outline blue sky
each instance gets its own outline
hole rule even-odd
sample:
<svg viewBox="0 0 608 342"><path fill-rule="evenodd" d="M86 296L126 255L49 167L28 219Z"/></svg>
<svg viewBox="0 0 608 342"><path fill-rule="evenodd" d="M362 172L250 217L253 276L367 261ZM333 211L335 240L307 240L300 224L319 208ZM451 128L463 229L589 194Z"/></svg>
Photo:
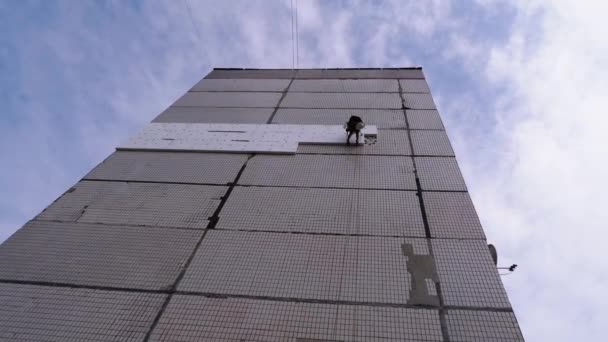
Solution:
<svg viewBox="0 0 608 342"><path fill-rule="evenodd" d="M603 246L608 215L605 204L608 146L605 141L608 76L608 27L605 23L606 5L600 2L541 1L317 1L299 0L300 67L378 67L423 66L490 242L497 244L502 264L518 263L519 270L503 278L527 341L604 341L603 323L608 321L607 307L608 268ZM0 4L0 96L4 108L0 116L0 242L7 238L104 158L120 143L169 105L213 67L292 67L290 1L38 1L4 0Z"/></svg>

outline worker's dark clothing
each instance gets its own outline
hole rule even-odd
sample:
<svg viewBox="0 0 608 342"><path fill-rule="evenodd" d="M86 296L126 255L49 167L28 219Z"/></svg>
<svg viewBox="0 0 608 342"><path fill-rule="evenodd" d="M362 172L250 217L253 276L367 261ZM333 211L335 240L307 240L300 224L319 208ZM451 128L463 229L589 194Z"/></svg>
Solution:
<svg viewBox="0 0 608 342"><path fill-rule="evenodd" d="M349 120L344 126L348 134L347 139L347 144L350 144L350 137L354 134L356 134L356 142L358 145L359 141L359 135L360 131L365 125L360 117L356 116L351 116Z"/></svg>

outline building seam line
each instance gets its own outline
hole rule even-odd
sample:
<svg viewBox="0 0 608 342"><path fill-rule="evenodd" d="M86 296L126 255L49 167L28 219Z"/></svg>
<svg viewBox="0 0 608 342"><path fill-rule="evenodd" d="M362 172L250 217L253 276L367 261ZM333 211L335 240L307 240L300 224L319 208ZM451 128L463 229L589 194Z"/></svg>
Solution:
<svg viewBox="0 0 608 342"><path fill-rule="evenodd" d="M429 251L429 253L432 257L435 269L435 273L438 268L433 252L431 240L432 236L422 195L422 189L419 177L418 176L418 171L416 163L414 147L412 137L409 128L409 121L407 115L407 108L405 104L405 97L403 96L401 83L397 80L399 87L399 93L402 103L402 109L406 124L408 138L410 143L411 155L414 167L414 173L420 207L426 234L426 240ZM448 332L444 306L444 302L440 284L440 280L437 273L437 280L435 283L436 291L440 306L439 309L439 318L442 336L445 342L449 342L451 340Z"/></svg>

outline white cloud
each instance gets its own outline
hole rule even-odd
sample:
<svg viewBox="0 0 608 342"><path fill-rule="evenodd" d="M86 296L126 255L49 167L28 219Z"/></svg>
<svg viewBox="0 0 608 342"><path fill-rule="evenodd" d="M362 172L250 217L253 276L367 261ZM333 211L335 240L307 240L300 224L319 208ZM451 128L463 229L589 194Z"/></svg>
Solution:
<svg viewBox="0 0 608 342"><path fill-rule="evenodd" d="M497 117L490 150L480 154L476 150L474 141L454 130L460 151L459 156L480 216L490 237L498 242L506 262L520 263L520 270L505 281L522 327L529 341L604 340L603 327L599 322L608 321L608 316L603 309L608 303L602 289L608 287L608 270L604 254L605 224L608 220L608 213L602 208L604 196L608 191L605 175L608 167L608 146L604 141L608 119L603 110L608 104L605 94L608 80L608 42L605 38L608 28L605 23L603 3L537 2L532 5L522 2L507 45L489 49L489 62L482 70L489 86L499 86L506 91L499 94L490 112Z"/></svg>

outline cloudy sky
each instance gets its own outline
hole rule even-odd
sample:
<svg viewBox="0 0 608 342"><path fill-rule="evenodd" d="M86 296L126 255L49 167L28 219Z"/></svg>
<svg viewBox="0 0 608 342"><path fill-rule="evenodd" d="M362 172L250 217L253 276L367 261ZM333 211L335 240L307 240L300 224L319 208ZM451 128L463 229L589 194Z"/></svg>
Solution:
<svg viewBox="0 0 608 342"><path fill-rule="evenodd" d="M527 341L603 341L607 315L608 261L604 248L608 217L604 194L608 193L608 146L604 132L608 123L608 31L606 2L562 1L381 1L299 1L300 67L380 67L423 66L452 140L472 196L490 242L497 244L502 264L518 263L519 270L503 278ZM0 242L7 238L109 154L116 145L154 117L214 67L292 67L290 1L40 1L0 0Z"/></svg>

